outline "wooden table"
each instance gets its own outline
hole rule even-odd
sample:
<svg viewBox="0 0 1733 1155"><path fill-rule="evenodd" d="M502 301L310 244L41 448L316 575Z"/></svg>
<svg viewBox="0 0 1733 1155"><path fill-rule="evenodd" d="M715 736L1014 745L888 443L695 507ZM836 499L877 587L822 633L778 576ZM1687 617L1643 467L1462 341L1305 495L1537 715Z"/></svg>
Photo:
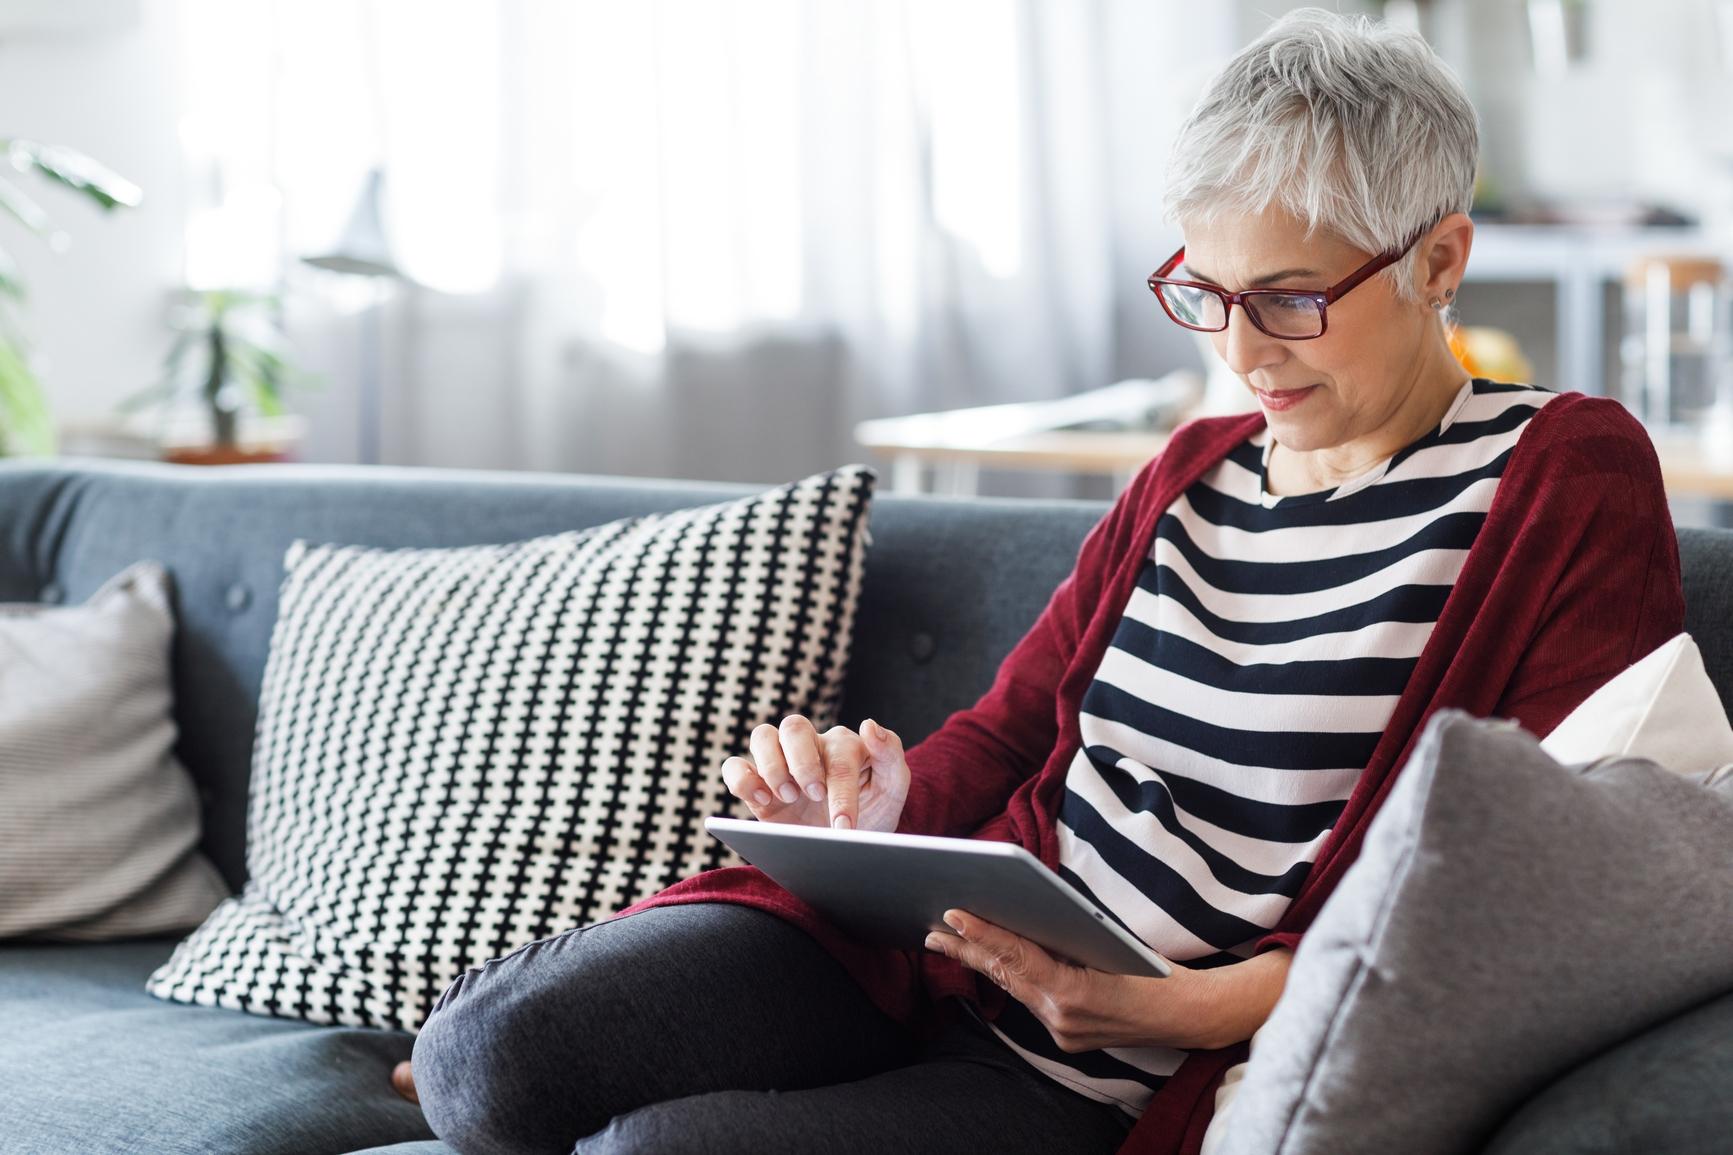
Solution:
<svg viewBox="0 0 1733 1155"><path fill-rule="evenodd" d="M1023 433L971 442L952 433L942 438L919 437L919 426L898 424L912 418L864 422L856 430L860 444L888 457L892 464L892 490L899 493L927 492L924 477L929 466L934 472L932 491L973 496L978 490L979 468L1024 469L1112 476L1116 493L1167 443L1165 432L1095 432L1068 430ZM1706 453L1700 440L1664 438L1657 441L1664 482L1671 496L1733 502L1733 445L1721 453Z"/></svg>
<svg viewBox="0 0 1733 1155"><path fill-rule="evenodd" d="M927 492L926 469L933 469L932 491L963 495L977 494L979 468L1047 471L1111 476L1116 492L1126 486L1139 468L1165 448L1166 433L1058 431L1026 433L973 444L959 444L952 440L937 444L922 444L878 429L856 434L861 444L885 455L891 462L892 491L900 493Z"/></svg>
<svg viewBox="0 0 1733 1155"><path fill-rule="evenodd" d="M1703 439L1656 438L1656 445L1665 485L1670 496L1700 498L1718 501L1733 501L1733 446L1715 446L1715 452L1709 452Z"/></svg>
<svg viewBox="0 0 1733 1155"><path fill-rule="evenodd" d="M891 459L893 491L901 493L924 492L927 469L932 468L935 490L962 495L976 494L980 467L1109 475L1119 489L1166 444L1166 433L1085 431L1089 425L1123 429L1176 423L1203 393L1203 378L1190 370L1178 370L1158 379L1134 379L1056 399L1009 403L864 421L855 427L856 442Z"/></svg>

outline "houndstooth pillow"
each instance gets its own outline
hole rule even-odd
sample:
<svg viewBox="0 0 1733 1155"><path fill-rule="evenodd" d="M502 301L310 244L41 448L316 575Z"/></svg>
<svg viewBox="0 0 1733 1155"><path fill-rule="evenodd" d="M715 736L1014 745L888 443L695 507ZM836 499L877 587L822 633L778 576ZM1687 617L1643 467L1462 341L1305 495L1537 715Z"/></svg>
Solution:
<svg viewBox="0 0 1733 1155"><path fill-rule="evenodd" d="M248 882L240 895L224 902L147 982L160 998L333 1023L416 1030L434 998L462 971L523 944L606 915L687 875L726 864L727 850L701 830L704 816L734 810L717 769L759 723L799 711L829 726L839 700L864 562L873 472L850 466L739 501L498 546L388 550L350 546L291 546L262 688L249 809Z"/></svg>

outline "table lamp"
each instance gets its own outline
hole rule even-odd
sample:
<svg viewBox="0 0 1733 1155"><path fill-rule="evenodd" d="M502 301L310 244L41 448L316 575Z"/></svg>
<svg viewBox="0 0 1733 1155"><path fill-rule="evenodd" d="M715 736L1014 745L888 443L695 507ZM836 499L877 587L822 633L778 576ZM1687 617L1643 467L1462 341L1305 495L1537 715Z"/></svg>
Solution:
<svg viewBox="0 0 1733 1155"><path fill-rule="evenodd" d="M383 172L377 167L370 170L336 248L327 253L302 257L304 264L341 275L410 283L410 279L400 270L390 247L384 225L382 201ZM360 318L359 427L360 460L365 464L378 464L380 449L380 365L381 359L380 300L371 300Z"/></svg>

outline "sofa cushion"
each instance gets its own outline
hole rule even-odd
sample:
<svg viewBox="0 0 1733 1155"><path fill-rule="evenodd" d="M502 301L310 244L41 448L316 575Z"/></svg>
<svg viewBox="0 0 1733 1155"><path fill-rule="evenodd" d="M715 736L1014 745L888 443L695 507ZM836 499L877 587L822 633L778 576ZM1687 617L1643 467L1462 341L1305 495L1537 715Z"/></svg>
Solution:
<svg viewBox="0 0 1733 1155"><path fill-rule="evenodd" d="M1680 774L1696 775L1733 762L1733 732L1714 685L1707 674L1699 648L1689 634L1681 633L1654 649L1591 694L1541 741L1542 750L1564 764L1584 763L1611 756L1646 758Z"/></svg>
<svg viewBox="0 0 1733 1155"><path fill-rule="evenodd" d="M230 891L199 849L201 823L194 783L173 754L176 732L172 711L170 648L175 628L169 575L157 562L138 562L112 577L82 605L0 603L0 936L90 941L186 930L197 925Z"/></svg>
<svg viewBox="0 0 1733 1155"><path fill-rule="evenodd" d="M689 875L727 864L733 857L701 827L706 815L736 811L718 769L757 725L799 712L824 730L836 718L864 564L871 470L853 465L737 501L505 545L426 550L298 545L290 551L260 704L245 890L209 918L149 983L160 997L328 1022L416 1029L436 996L463 971L529 942L598 919Z"/></svg>
<svg viewBox="0 0 1733 1155"><path fill-rule="evenodd" d="M1528 1101L1499 1129L1482 1155L1625 1155L1635 1152L1664 1152L1670 1155L1724 1155L1733 1133L1733 1028L1733 995L1733 991L1651 1028L1614 1047L1567 1074Z"/></svg>
<svg viewBox="0 0 1733 1155"><path fill-rule="evenodd" d="M1680 526L1677 531L1682 580L1686 605L1685 629L1701 648L1706 671L1718 690L1724 710L1733 718L1733 532L1726 528L1697 528Z"/></svg>
<svg viewBox="0 0 1733 1155"><path fill-rule="evenodd" d="M357 1150L434 1139L418 1108L396 1096L387 1079L394 1063L410 1056L413 1037L403 1032L324 1027L221 1009L164 1004L144 992L145 977L170 954L175 940L163 936L120 943L0 946L0 1068L6 1085L0 1096L0 1150L46 1155L134 1152L152 1155L346 1155Z"/></svg>
<svg viewBox="0 0 1733 1155"><path fill-rule="evenodd" d="M1367 834L1363 850L1300 943L1281 1000L1259 1033L1219 1148L1224 1155L1384 1152L1443 1155L1477 1150L1515 1106L1606 1046L1732 988L1733 979L1733 777L1713 789L1644 760L1610 759L1580 768L1561 766L1515 724L1482 722L1458 711L1441 711L1428 724Z"/></svg>

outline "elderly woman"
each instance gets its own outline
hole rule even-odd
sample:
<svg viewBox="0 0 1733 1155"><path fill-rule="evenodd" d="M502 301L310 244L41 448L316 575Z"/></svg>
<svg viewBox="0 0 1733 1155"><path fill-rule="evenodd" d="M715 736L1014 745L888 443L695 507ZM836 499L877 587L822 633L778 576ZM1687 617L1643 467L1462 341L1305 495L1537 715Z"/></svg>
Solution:
<svg viewBox="0 0 1733 1155"><path fill-rule="evenodd" d="M760 727L721 773L759 820L1009 840L1029 848L1177 967L1169 979L1119 976L1076 966L962 910L922 954L855 945L756 871L739 867L693 877L612 919L530 945L463 976L441 996L414 1048L414 1074L431 1125L463 1152L1196 1151L1219 1079L1278 1000L1297 940L1345 869L1425 717L1444 706L1512 718L1543 734L1598 686L1683 625L1675 541L1653 453L1643 432L1616 402L1469 377L1449 352L1443 320L1469 261L1477 128L1464 91L1417 36L1308 9L1277 24L1216 77L1177 138L1168 201L1186 242L1149 280L1167 318L1210 337L1259 410L1180 428L1084 542L1075 567L983 697L905 755L896 735L872 721L819 733L800 716Z"/></svg>

